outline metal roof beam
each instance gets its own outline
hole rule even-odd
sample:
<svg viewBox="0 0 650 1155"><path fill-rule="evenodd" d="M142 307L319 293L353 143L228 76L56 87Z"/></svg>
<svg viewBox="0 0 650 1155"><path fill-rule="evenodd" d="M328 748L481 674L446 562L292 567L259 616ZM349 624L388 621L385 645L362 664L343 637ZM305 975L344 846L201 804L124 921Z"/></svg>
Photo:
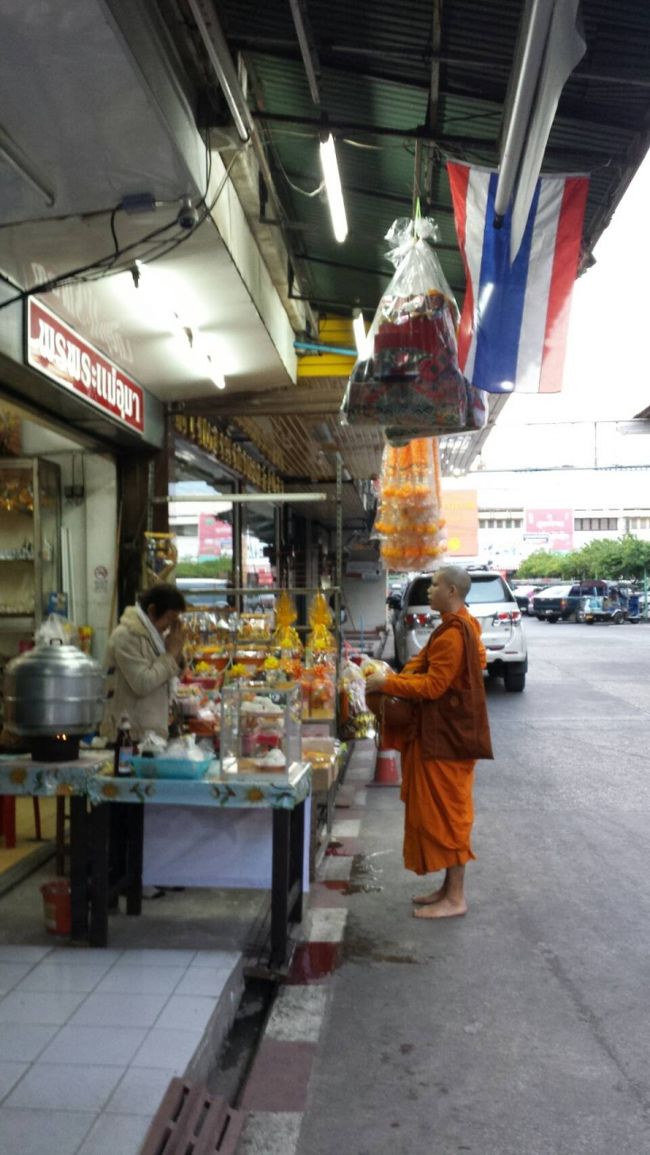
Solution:
<svg viewBox="0 0 650 1155"><path fill-rule="evenodd" d="M332 132L413 140L422 139L430 142L451 153L464 149L493 152L498 157L497 140L483 137L469 137L463 134L439 134L431 132L421 125L406 129L330 119L328 123ZM570 160L578 161L589 154L592 164L611 160L612 150L604 150L601 145L582 140L579 151L574 148L552 147L546 151L547 159ZM320 118L295 114L273 113L263 110L252 110L253 119L269 124L293 124L313 128L316 136L320 128ZM584 127L584 123L575 121L576 129ZM622 152L629 142L625 142L621 146ZM631 129L628 136L633 137L634 133Z"/></svg>
<svg viewBox="0 0 650 1155"><path fill-rule="evenodd" d="M369 46L333 44L326 46L320 45L319 56L321 65L335 71L344 71L350 68L347 58L339 67L337 57L354 57L362 59L375 59L402 67L413 64L413 57L405 52L374 48ZM434 63L490 74L497 72L509 74L512 64L511 56L500 59L494 55L484 57L424 50L420 59L427 67ZM572 79L597 83L619 85L645 89L650 87L650 78L646 73L610 72L587 65L577 66ZM295 60L297 56L295 43L282 39L248 36L237 36L230 39L231 47L243 51L250 51Z"/></svg>

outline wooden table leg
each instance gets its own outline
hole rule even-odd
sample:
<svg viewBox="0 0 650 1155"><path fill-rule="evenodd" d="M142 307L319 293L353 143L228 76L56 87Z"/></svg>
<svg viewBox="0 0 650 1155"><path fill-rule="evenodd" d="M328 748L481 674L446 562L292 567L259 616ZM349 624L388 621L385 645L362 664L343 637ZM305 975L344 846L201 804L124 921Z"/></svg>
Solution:
<svg viewBox="0 0 650 1155"><path fill-rule="evenodd" d="M143 833L144 829L144 806L134 803L127 806L126 888L126 915L141 915L142 906Z"/></svg>
<svg viewBox="0 0 650 1155"><path fill-rule="evenodd" d="M71 938L75 941L88 941L88 883L87 879L89 840L88 836L89 826L87 810L87 801L85 797L73 795L70 799L70 878L71 900Z"/></svg>
<svg viewBox="0 0 650 1155"><path fill-rule="evenodd" d="M109 818L110 804L104 803L91 808L90 893L90 924L89 939L91 946L104 947L108 944L109 857Z"/></svg>
<svg viewBox="0 0 650 1155"><path fill-rule="evenodd" d="M270 963L271 967L282 967L286 961L288 926L288 909L290 866L290 828L291 812L283 809L272 809L272 881L271 904L271 940Z"/></svg>

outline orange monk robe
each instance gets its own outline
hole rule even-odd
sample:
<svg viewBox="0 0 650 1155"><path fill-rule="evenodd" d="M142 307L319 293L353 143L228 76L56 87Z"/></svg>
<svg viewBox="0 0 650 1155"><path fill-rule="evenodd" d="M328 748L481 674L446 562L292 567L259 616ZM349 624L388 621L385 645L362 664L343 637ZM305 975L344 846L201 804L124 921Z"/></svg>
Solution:
<svg viewBox="0 0 650 1155"><path fill-rule="evenodd" d="M472 794L475 760L426 760L422 757L419 738L404 742L396 732L386 732L384 736L388 744L402 751L402 799L405 804L404 862L406 868L420 875L462 865L475 858L469 843L474 816ZM386 694L415 700L436 699L451 687L460 688L464 662L463 630L451 628L443 632L439 638L432 637L427 646L404 666L401 673L387 676L383 689ZM478 639L482 667L486 665L485 651L480 638L480 623L463 607L458 614L442 614L445 623L462 616L472 624Z"/></svg>

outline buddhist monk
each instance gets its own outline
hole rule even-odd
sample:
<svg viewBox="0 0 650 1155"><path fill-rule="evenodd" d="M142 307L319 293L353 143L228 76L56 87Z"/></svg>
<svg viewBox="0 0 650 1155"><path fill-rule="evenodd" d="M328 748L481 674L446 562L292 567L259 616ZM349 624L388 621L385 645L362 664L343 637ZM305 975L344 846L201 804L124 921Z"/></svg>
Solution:
<svg viewBox="0 0 650 1155"><path fill-rule="evenodd" d="M465 892L465 863L475 858L470 842L473 819L472 794L475 758L463 757L464 750L453 750L453 760L424 757L426 713L423 709L420 722L412 734L384 733L386 744L401 750L402 757L402 799L405 804L404 862L406 868L419 875L445 870L444 880L437 889L413 897L414 916L423 920L463 916L467 911ZM481 669L486 665L485 651L480 639L481 626L463 604L471 585L470 574L460 567L447 566L432 574L428 597L431 608L441 614L442 622L421 652L407 663L400 674L375 674L367 679L366 690L425 703L467 684L468 675L473 669L480 726L489 747L489 734Z"/></svg>

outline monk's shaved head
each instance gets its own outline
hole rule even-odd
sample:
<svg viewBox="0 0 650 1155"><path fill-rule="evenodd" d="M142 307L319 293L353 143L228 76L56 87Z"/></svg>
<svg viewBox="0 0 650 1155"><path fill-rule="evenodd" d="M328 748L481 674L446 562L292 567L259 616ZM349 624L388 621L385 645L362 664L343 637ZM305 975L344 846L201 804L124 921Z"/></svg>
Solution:
<svg viewBox="0 0 650 1155"><path fill-rule="evenodd" d="M464 601L471 587L471 578L469 574L465 569L455 566L444 566L437 571L438 578L442 580L449 586L455 587L458 595Z"/></svg>

